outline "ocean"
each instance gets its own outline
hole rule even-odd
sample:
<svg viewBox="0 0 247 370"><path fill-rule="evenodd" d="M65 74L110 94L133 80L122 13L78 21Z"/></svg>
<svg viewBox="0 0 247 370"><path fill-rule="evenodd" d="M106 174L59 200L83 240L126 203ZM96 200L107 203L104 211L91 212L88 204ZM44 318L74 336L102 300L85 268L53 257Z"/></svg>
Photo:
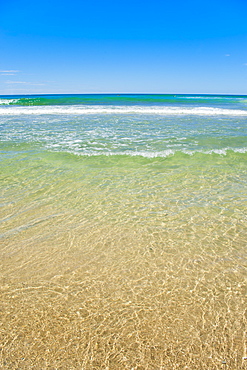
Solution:
<svg viewBox="0 0 247 370"><path fill-rule="evenodd" d="M82 95L54 95L0 96L1 164L1 257L2 347L0 363L2 369L127 369L194 369L247 369L246 339L247 304L246 300L247 136L247 96L147 94L86 94Z"/></svg>

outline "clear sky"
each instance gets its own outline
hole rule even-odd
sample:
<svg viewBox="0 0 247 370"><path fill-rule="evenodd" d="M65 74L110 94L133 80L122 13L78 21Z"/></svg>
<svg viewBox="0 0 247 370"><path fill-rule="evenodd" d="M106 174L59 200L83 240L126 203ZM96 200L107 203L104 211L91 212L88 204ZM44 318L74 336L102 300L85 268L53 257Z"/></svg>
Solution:
<svg viewBox="0 0 247 370"><path fill-rule="evenodd" d="M247 0L162 0L73 0L69 1L59 0L0 0L0 94L63 93L206 93L247 94Z"/></svg>

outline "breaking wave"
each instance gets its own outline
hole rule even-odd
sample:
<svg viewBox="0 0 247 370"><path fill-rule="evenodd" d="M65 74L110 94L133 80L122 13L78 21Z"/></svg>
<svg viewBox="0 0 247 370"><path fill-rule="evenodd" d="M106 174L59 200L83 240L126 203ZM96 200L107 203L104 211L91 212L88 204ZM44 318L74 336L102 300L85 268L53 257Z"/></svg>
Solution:
<svg viewBox="0 0 247 370"><path fill-rule="evenodd" d="M212 116L247 116L247 110L207 107L184 107L172 106L174 107L166 106L125 106L107 106L95 105L73 106L8 106L0 106L0 115L7 115L11 116L20 115L79 115L110 114L120 114L165 115L189 115Z"/></svg>

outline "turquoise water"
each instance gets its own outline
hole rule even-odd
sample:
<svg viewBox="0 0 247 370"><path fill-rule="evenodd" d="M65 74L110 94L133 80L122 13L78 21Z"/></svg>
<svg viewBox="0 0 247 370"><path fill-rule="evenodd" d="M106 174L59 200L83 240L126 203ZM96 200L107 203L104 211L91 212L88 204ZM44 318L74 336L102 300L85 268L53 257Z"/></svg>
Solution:
<svg viewBox="0 0 247 370"><path fill-rule="evenodd" d="M0 104L3 105L38 106L49 105L128 105L139 105L143 106L148 105L177 105L179 106L183 105L214 106L236 108L246 108L247 96L241 95L238 96L234 95L206 95L158 94L89 94L77 95L70 94L68 95L51 95L15 96L1 96Z"/></svg>
<svg viewBox="0 0 247 370"><path fill-rule="evenodd" d="M186 153L191 155L199 152L225 154L228 150L241 153L246 152L246 135L247 97L220 96L152 95L85 95L63 96L4 97L0 97L1 140L6 145L27 144L38 149L72 153L80 156L91 155L125 155L134 156L139 155L150 158L157 157L165 157L179 153Z"/></svg>
<svg viewBox="0 0 247 370"><path fill-rule="evenodd" d="M169 95L48 95L44 96L0 96L1 163L1 280L9 297L21 292L20 301L9 306L14 318L23 306L23 320L30 320L30 328L38 322L36 318L42 308L44 316L48 307L41 302L49 302L61 323L61 305L73 319L73 323L90 337L95 330L96 315L104 315L105 331L92 338L116 351L117 345L127 353L135 345L134 334L141 341L138 346L143 367L162 368L159 338L173 350L178 343L187 356L174 357L167 369L173 369L177 360L183 367L196 350L189 347L193 342L202 359L201 368L220 368L217 361L223 355L231 361L231 369L240 369L244 355L242 339L233 338L244 338L241 323L246 305L242 294L246 277L247 153L247 96ZM74 307L80 311L83 304L91 314L83 322L74 311ZM131 360L128 366L118 362L109 369L132 369L136 363ZM95 343L91 357L102 355L101 364L108 361ZM148 357L146 343L153 342L155 356ZM117 332L119 336L113 347L107 338ZM52 325L42 319L42 328L52 332ZM58 329L54 323L54 337L64 332L65 326ZM229 331L227 340L220 322L222 318ZM85 359L86 346L83 341L80 354ZM54 291L58 292L64 302L54 299ZM68 291L72 292L73 302L65 298ZM60 365L64 368L69 366L65 359ZM88 359L85 369L93 368ZM56 342L52 339L51 354ZM208 344L203 346L205 335ZM119 325L120 316L124 323Z"/></svg>
<svg viewBox="0 0 247 370"><path fill-rule="evenodd" d="M141 219L156 224L162 223L162 215L178 213L189 206L191 213L188 217L194 217L201 208L206 215L212 207L220 214L227 212L244 218L247 144L247 96L167 95L48 95L46 96L9 96L0 98L1 152L3 184L3 205L13 203L18 207L20 191L26 194L28 189L29 199L40 187L47 190L39 197L41 204L46 201L46 191L55 207L62 202L55 190L63 183L63 208L71 207L71 215L79 206L75 202L73 188L80 187L82 194L87 193L89 187L92 194L79 197L82 206L92 201L92 197L99 198L90 209L92 219L97 214L106 212L109 219L116 219L116 209L110 206L119 201L126 204L118 216L120 224L123 219L131 220L134 212L137 227ZM10 232L7 226L3 233ZM102 197L106 198L103 206ZM87 219L88 213L83 211Z"/></svg>
<svg viewBox="0 0 247 370"><path fill-rule="evenodd" d="M243 217L246 197L247 109L247 96L171 95L48 95L46 96L16 96L0 97L1 154L2 167L3 193L2 201L4 210L5 204L15 204L17 209L21 190L31 201L40 187L40 203L45 202L47 194L54 207L62 202L57 189L63 183L63 208L71 207L71 215L79 207L75 202L73 187L81 188L81 194L88 194L88 188L92 194L79 197L82 206L92 201L92 197L99 198L91 208L92 218L97 214L105 211L109 219L116 219L116 209L110 206L121 200L121 204L127 203L118 216L120 224L123 219L131 220L134 212L137 227L140 220L157 224L162 223L162 214L178 213L189 206L191 213L188 217L194 217L201 208L206 215L213 206L219 214L226 212ZM5 233L10 231L7 226L3 228ZM13 210L13 219L19 218ZM102 196L106 201L102 206ZM83 211L83 215L87 218L88 214Z"/></svg>

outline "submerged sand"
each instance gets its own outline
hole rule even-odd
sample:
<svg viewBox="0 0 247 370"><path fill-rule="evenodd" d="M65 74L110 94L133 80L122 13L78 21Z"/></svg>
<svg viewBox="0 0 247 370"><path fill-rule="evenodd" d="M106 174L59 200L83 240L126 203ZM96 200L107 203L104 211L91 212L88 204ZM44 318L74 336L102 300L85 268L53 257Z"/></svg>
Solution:
<svg viewBox="0 0 247 370"><path fill-rule="evenodd" d="M54 220L46 219L6 237L1 252L3 259L1 286L1 336L0 369L77 369L90 370L95 369L124 370L225 369L238 370L247 368L246 337L246 267L244 231L245 227L241 220L229 225L224 218L205 218L198 222L180 216L181 222L174 227L174 220L168 220L165 228L151 228L144 222L142 226L112 224L99 221L97 225L82 223L79 217L65 219L58 215Z"/></svg>

